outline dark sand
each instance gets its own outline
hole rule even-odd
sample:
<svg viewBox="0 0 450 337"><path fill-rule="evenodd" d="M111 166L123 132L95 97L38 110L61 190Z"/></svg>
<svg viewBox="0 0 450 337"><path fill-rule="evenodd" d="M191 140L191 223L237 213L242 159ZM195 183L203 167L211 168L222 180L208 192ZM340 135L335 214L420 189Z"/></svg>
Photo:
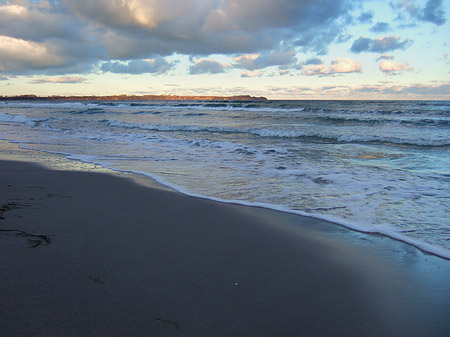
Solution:
<svg viewBox="0 0 450 337"><path fill-rule="evenodd" d="M145 187L126 179L106 174L49 170L35 164L0 160L0 336L190 336L194 337L257 336L285 337L290 336L450 336L450 262L423 253L404 244L385 238L355 233L317 220L268 210L221 203L184 196L178 193Z"/></svg>

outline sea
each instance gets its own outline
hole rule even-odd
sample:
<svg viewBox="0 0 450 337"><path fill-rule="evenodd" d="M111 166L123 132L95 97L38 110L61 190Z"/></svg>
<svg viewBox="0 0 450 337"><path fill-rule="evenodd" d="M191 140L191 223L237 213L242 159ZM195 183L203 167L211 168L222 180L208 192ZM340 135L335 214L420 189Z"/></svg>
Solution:
<svg viewBox="0 0 450 337"><path fill-rule="evenodd" d="M186 194L220 201L259 206L321 219L362 232L382 234L407 243L427 252L450 259L450 101L303 101L270 100L257 102L243 101L0 101L0 139L19 144L21 148L60 154L70 159L101 165L114 170L131 172L149 176L161 183Z"/></svg>

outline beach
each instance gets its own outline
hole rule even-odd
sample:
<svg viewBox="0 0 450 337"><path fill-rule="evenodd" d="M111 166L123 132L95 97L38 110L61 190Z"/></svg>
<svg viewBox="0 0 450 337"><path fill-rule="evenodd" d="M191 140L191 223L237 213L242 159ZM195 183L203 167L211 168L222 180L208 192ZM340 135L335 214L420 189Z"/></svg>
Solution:
<svg viewBox="0 0 450 337"><path fill-rule="evenodd" d="M450 0L357 1L349 0L299 1L66 0L62 1L13 0L0 3L0 337L450 337Z"/></svg>
<svg viewBox="0 0 450 337"><path fill-rule="evenodd" d="M449 261L423 253L415 248L389 238L358 233L342 228L336 230L324 221L262 208L222 203L188 196L174 191L146 186L128 178L102 173L50 169L35 163L10 160L11 156L3 155L0 164L0 200L1 204L0 235L0 288L2 292L0 315L0 336L445 336L450 330L449 314L450 310Z"/></svg>

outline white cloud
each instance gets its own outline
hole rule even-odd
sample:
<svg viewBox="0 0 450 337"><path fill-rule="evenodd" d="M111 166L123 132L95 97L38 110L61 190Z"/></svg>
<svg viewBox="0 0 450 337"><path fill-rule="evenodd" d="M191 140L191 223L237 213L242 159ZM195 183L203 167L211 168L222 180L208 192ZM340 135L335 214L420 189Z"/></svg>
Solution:
<svg viewBox="0 0 450 337"><path fill-rule="evenodd" d="M363 67L361 63L352 59L344 58L339 58L332 61L328 67L323 63L319 63L315 62L310 64L307 64L302 67L302 74L306 76L335 76L336 74L353 73L363 73Z"/></svg>
<svg viewBox="0 0 450 337"><path fill-rule="evenodd" d="M401 63L388 59L384 59L380 62L379 67L379 69L386 74L391 75L393 75L410 69L407 62Z"/></svg>
<svg viewBox="0 0 450 337"><path fill-rule="evenodd" d="M53 53L50 48L43 44L5 36L0 36L0 70L14 70L23 68L34 69L39 69L61 65L65 61Z"/></svg>
<svg viewBox="0 0 450 337"><path fill-rule="evenodd" d="M251 71L245 71L241 73L241 77L245 78L249 78L258 77L262 76L262 71L258 70L255 70Z"/></svg>
<svg viewBox="0 0 450 337"><path fill-rule="evenodd" d="M17 5L12 5L8 4L6 5L0 6L0 15L20 15L24 14L27 10L27 8L23 6Z"/></svg>
<svg viewBox="0 0 450 337"><path fill-rule="evenodd" d="M319 63L321 64L313 64L307 65L302 67L302 74L306 76L324 76L328 74L326 67L327 66L323 63Z"/></svg>
<svg viewBox="0 0 450 337"><path fill-rule="evenodd" d="M254 65L255 59L256 61L259 57L259 55L257 54L245 54L247 55L243 55L236 57L233 58L233 61L236 62L236 63L239 68L250 69L248 70L255 69Z"/></svg>
<svg viewBox="0 0 450 337"><path fill-rule="evenodd" d="M361 63L357 61L351 59L345 58L339 58L337 59L332 61L329 70L332 73L361 73L363 68Z"/></svg>
<svg viewBox="0 0 450 337"><path fill-rule="evenodd" d="M87 81L87 79L83 77L73 76L64 76L60 77L55 77L45 78L33 79L29 82L32 84L57 83L64 84L72 84L81 83Z"/></svg>
<svg viewBox="0 0 450 337"><path fill-rule="evenodd" d="M247 54L236 57L232 60L235 62L234 67L249 70L253 70L266 68L272 66L276 66L283 67L293 65L297 60L295 56L296 53L293 51L288 51L286 52L266 52L259 54Z"/></svg>

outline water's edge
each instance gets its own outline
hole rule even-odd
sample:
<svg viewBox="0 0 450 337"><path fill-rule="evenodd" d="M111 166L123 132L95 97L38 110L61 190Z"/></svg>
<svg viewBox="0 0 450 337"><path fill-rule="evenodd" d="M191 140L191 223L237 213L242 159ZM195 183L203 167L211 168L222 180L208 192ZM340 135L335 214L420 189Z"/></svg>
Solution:
<svg viewBox="0 0 450 337"><path fill-rule="evenodd" d="M118 175L127 174L134 180L152 188L156 188L175 191L188 196L203 199L224 203L263 208L320 220L349 229L356 232L375 235L381 235L397 241L399 241L416 248L425 253L450 261L450 251L424 242L407 237L386 226L376 226L368 228L330 216L319 214L313 214L287 208L280 206L262 203L254 203L237 200L227 200L194 193L185 188L168 182L156 175L141 171L123 170L107 165L101 162L91 160L91 161L67 153L43 150L25 146L22 144L5 140L0 140L0 154L2 154L2 143L13 144L17 147L17 153L14 155L14 149L8 149L12 156L21 154L20 151L30 151L36 154L42 154L58 157L62 160L66 160L75 164L73 169L114 174ZM56 164L40 160L38 155L33 160L50 168L65 169L63 163ZM24 157L24 160L33 161L31 157Z"/></svg>

